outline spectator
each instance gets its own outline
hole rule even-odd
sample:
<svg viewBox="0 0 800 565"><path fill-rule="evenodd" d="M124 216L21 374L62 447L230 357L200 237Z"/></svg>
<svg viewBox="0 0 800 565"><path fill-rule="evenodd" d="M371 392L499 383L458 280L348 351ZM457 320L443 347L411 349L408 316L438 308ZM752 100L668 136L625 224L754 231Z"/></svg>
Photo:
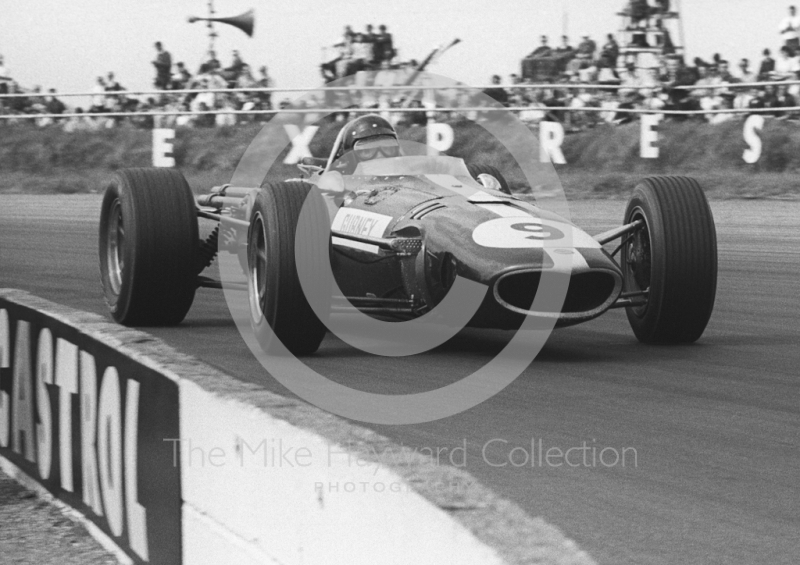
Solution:
<svg viewBox="0 0 800 565"><path fill-rule="evenodd" d="M92 97L92 105L89 109L89 113L98 113L107 111L105 94L107 85L102 77L98 77L96 85L92 89L93 96Z"/></svg>
<svg viewBox="0 0 800 565"><path fill-rule="evenodd" d="M668 97L669 104L664 108L674 110L695 110L699 109L699 105L696 99L693 99L690 95L689 91L676 87L689 86L695 84L695 76L693 72L685 66L684 60L680 57L672 57L667 60L667 66L666 73L660 77L660 81ZM685 119L683 116L679 116L675 119Z"/></svg>
<svg viewBox="0 0 800 565"><path fill-rule="evenodd" d="M238 79L245 65L237 49L232 51L232 61L231 65L223 70L221 74L228 84L228 87L233 87Z"/></svg>
<svg viewBox="0 0 800 565"><path fill-rule="evenodd" d="M125 90L119 83L115 78L114 72L108 72L106 80L106 91L113 92L117 92Z"/></svg>
<svg viewBox="0 0 800 565"><path fill-rule="evenodd" d="M602 48L600 56L601 60L604 60L604 66L612 68L616 68L620 51L619 46L614 37L613 34L607 34L607 41Z"/></svg>
<svg viewBox="0 0 800 565"><path fill-rule="evenodd" d="M31 104L29 98L22 96L21 96L8 99L7 105L11 113L25 113L29 111ZM9 83L9 94L23 94L24 92L20 85L16 81L12 80Z"/></svg>
<svg viewBox="0 0 800 565"><path fill-rule="evenodd" d="M106 92L120 92L124 91L124 89L115 78L114 72L108 72L105 84L105 88ZM122 94L118 96L111 96L107 97L108 104L114 104L114 102L119 101L124 108L125 102L125 98Z"/></svg>
<svg viewBox="0 0 800 565"><path fill-rule="evenodd" d="M651 14L651 8L648 4L647 0L631 0L624 12L624 13L630 17L631 21L629 29L641 27L642 22L646 22Z"/></svg>
<svg viewBox="0 0 800 565"><path fill-rule="evenodd" d="M194 122L195 127L199 127L203 128L210 127L214 127L215 123L215 114L199 114L194 117L196 118ZM208 112L211 110L208 105L204 102L199 102L197 109L198 112Z"/></svg>
<svg viewBox="0 0 800 565"><path fill-rule="evenodd" d="M268 73L268 70L266 66L262 66L259 70L259 77L257 81L258 88L270 88L274 87L274 83ZM262 92L257 94L263 108L264 109L272 109L271 98L271 92Z"/></svg>
<svg viewBox="0 0 800 565"><path fill-rule="evenodd" d="M239 109L236 101L232 95L226 95L223 99L221 109L226 111L214 115L214 125L218 127L228 127L236 125L236 115L228 112L230 111Z"/></svg>
<svg viewBox="0 0 800 565"><path fill-rule="evenodd" d="M379 64L390 63L395 56L395 52L394 48L392 35L388 33L386 25L379 25L379 32L376 37L375 44L376 57Z"/></svg>
<svg viewBox="0 0 800 565"><path fill-rule="evenodd" d="M245 64L235 84L235 88L240 89L247 89L256 88L259 86L257 81L253 76L249 65ZM239 106L244 106L244 104L248 103L250 98L254 98L253 93L243 92L235 95L236 100ZM235 115L231 114L229 116L235 117Z"/></svg>
<svg viewBox="0 0 800 565"><path fill-rule="evenodd" d="M595 42L588 35L584 35L582 41L579 45L577 51L579 58L586 60L593 60L597 47Z"/></svg>
<svg viewBox="0 0 800 565"><path fill-rule="evenodd" d="M49 89L49 95L45 99L45 107L46 113L50 114L54 114L58 115L63 114L66 109L66 105L61 101L55 97L55 89Z"/></svg>
<svg viewBox="0 0 800 565"><path fill-rule="evenodd" d="M561 45L554 50L555 55L565 57L565 58L575 56L575 50L569 43L568 36L564 35L561 38Z"/></svg>
<svg viewBox="0 0 800 565"><path fill-rule="evenodd" d="M800 49L800 25L800 17L798 17L796 7L791 5L789 8L789 16L783 19L780 25L780 31L785 47L789 48L793 54Z"/></svg>
<svg viewBox="0 0 800 565"><path fill-rule="evenodd" d="M428 121L427 112L419 111L414 111L412 112L408 112L406 120L406 125L413 127L425 127ZM408 106L410 108L425 108L420 99L413 99Z"/></svg>
<svg viewBox="0 0 800 565"><path fill-rule="evenodd" d="M172 62L170 53L164 49L161 42L156 42L155 45L156 53L156 57L152 62L156 69L156 77L154 82L156 89L168 89L170 84Z"/></svg>
<svg viewBox="0 0 800 565"><path fill-rule="evenodd" d="M347 75L349 75L366 69L368 64L372 59L372 45L362 33L357 33L354 38L352 45L352 61L347 70Z"/></svg>
<svg viewBox="0 0 800 565"><path fill-rule="evenodd" d="M670 9L670 0L655 0L656 8L661 15L665 15L669 13Z"/></svg>
<svg viewBox="0 0 800 565"><path fill-rule="evenodd" d="M750 71L750 62L748 58L743 58L739 64L740 74L739 81L742 83L756 83L758 78L756 74Z"/></svg>
<svg viewBox="0 0 800 565"><path fill-rule="evenodd" d="M758 75L758 80L761 81L768 80L770 76L775 69L776 62L771 56L771 52L768 48L763 51L763 58L760 64Z"/></svg>
<svg viewBox="0 0 800 565"><path fill-rule="evenodd" d="M527 58L539 58L550 57L553 53L551 49L548 44L548 40L547 36L541 36L541 45L534 50Z"/></svg>
<svg viewBox="0 0 800 565"><path fill-rule="evenodd" d="M367 24L363 35L365 44L366 42L369 46L368 56L365 61L371 66L374 62L375 58L375 43L377 37L373 30L373 26L371 24Z"/></svg>
<svg viewBox="0 0 800 565"><path fill-rule="evenodd" d="M580 69L578 73L578 80L580 83L587 84L595 82L598 80L598 67L592 60L586 61L582 64Z"/></svg>
<svg viewBox="0 0 800 565"><path fill-rule="evenodd" d="M183 62L178 62L176 65L176 69L172 76L172 83L173 89L180 90L187 89L192 80L192 76Z"/></svg>
<svg viewBox="0 0 800 565"><path fill-rule="evenodd" d="M78 116L73 116L65 120L63 126L64 131L70 133L76 131L82 131L95 130L98 128L96 120L83 116L84 112L83 108L79 107L75 109L75 113Z"/></svg>
<svg viewBox="0 0 800 565"><path fill-rule="evenodd" d="M501 83L501 77L498 75L492 75L492 87L485 89L482 93L504 106L507 106L509 98L506 90L499 86Z"/></svg>
<svg viewBox="0 0 800 565"><path fill-rule="evenodd" d="M788 85L781 85L777 87L777 92L771 107L780 108L787 108L796 107L796 99L788 90ZM777 116L783 118L789 118L794 117L793 113L780 112L775 114Z"/></svg>
<svg viewBox="0 0 800 565"><path fill-rule="evenodd" d="M793 80L798 78L798 72L800 72L800 56L794 55L791 49L787 46L783 46L780 51L780 55L778 59L775 63L774 71L770 74L770 78L774 80Z"/></svg>
<svg viewBox="0 0 800 565"><path fill-rule="evenodd" d="M345 25L342 41L345 44L349 46L355 38L355 33L350 25Z"/></svg>
<svg viewBox="0 0 800 565"><path fill-rule="evenodd" d="M2 54L0 54L0 94L7 94L9 91L9 85L11 78L6 67L4 62L4 58ZM0 100L0 107L2 107L2 100Z"/></svg>
<svg viewBox="0 0 800 565"><path fill-rule="evenodd" d="M216 53L213 51L209 51L208 55L208 59L199 67L197 75L200 75L212 73L221 69L221 64L216 57Z"/></svg>

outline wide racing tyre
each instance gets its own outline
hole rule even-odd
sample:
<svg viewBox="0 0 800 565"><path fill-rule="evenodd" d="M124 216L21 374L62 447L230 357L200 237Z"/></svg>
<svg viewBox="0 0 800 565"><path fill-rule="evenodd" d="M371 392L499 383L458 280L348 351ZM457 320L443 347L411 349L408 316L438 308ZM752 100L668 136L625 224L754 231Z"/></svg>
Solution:
<svg viewBox="0 0 800 565"><path fill-rule="evenodd" d="M157 326L178 324L184 319L193 301L197 285L198 221L194 196L184 177L178 170L162 168L122 169L112 177L107 186L102 203L99 236L100 275L107 305L114 320L127 326Z"/></svg>
<svg viewBox="0 0 800 565"><path fill-rule="evenodd" d="M506 179L498 169L492 166L486 165L480 165L470 164L468 166L468 170L471 176L478 182L485 185L480 178L481 175L488 175L494 178L498 182L499 186L498 190L504 193L511 195L510 187Z"/></svg>
<svg viewBox="0 0 800 565"><path fill-rule="evenodd" d="M247 248L248 256L248 289L251 325L263 350L269 353L282 353L276 339L293 355L307 355L317 351L326 332L327 311L320 317L314 312L300 284L296 252L312 263L312 270L323 261L330 262L329 216L322 196L308 183L294 181L290 182L265 183L257 195L251 209ZM312 221L298 228L300 213L307 198Z"/></svg>
<svg viewBox="0 0 800 565"><path fill-rule="evenodd" d="M710 318L715 301L718 266L716 232L712 213L704 193L697 181L689 177L649 177L636 186L625 213L624 224L642 220L645 226L632 234L623 247L621 259L625 293L647 291L646 305L626 307L627 317L636 337L643 343L654 344L693 343L702 335Z"/></svg>

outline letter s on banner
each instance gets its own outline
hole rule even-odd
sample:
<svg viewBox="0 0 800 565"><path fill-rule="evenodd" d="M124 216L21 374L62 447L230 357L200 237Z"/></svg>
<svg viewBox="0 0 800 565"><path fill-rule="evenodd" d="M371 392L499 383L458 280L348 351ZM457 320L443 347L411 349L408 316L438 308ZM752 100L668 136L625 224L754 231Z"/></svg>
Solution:
<svg viewBox="0 0 800 565"><path fill-rule="evenodd" d="M170 140L175 139L175 130L171 129L157 128L153 128L153 148L152 161L154 167L175 167L175 161L173 155L173 145Z"/></svg>
<svg viewBox="0 0 800 565"><path fill-rule="evenodd" d="M659 114L643 114L641 118L640 157L647 159L655 159L659 158L660 152L656 144L658 141L658 136L657 125L662 121L663 116Z"/></svg>
<svg viewBox="0 0 800 565"><path fill-rule="evenodd" d="M561 149L565 134L563 126L560 122L554 122L542 121L540 124L540 137L539 141L540 149L540 162L545 163L552 161L553 164L566 164L566 160Z"/></svg>
<svg viewBox="0 0 800 565"><path fill-rule="evenodd" d="M427 126L427 141L428 151L430 155L434 155L438 152L443 152L449 150L452 146L454 142L454 133L453 129L449 124L443 123L429 123Z"/></svg>
<svg viewBox="0 0 800 565"><path fill-rule="evenodd" d="M749 164L754 164L758 162L762 154L763 143L758 132L764 128L765 118L761 115L752 115L745 121L743 134L745 142L748 144L749 148L744 151L743 156L744 161Z"/></svg>

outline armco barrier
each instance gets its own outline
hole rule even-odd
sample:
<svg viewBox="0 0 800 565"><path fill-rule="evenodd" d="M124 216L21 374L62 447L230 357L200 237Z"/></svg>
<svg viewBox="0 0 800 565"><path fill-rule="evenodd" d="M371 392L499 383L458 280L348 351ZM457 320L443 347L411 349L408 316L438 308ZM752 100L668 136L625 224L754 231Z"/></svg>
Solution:
<svg viewBox="0 0 800 565"><path fill-rule="evenodd" d="M0 290L0 463L29 484L34 483L83 516L90 532L117 548L122 561L138 563L336 564L545 563L590 564L593 560L556 529L490 492L461 470L437 464L372 432L349 424L301 402L277 396L252 384L242 383L172 349L147 334L113 325L100 316L68 309L15 290Z"/></svg>

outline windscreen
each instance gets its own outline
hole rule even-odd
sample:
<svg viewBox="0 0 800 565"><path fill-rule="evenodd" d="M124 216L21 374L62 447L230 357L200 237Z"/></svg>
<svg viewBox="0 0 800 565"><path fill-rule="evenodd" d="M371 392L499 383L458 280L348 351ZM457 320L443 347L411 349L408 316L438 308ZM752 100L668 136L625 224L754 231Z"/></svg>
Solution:
<svg viewBox="0 0 800 565"><path fill-rule="evenodd" d="M463 160L459 158L444 156L401 156L403 157L383 158L360 162L353 173L354 176L389 176L412 175L441 174L462 177L471 177Z"/></svg>

